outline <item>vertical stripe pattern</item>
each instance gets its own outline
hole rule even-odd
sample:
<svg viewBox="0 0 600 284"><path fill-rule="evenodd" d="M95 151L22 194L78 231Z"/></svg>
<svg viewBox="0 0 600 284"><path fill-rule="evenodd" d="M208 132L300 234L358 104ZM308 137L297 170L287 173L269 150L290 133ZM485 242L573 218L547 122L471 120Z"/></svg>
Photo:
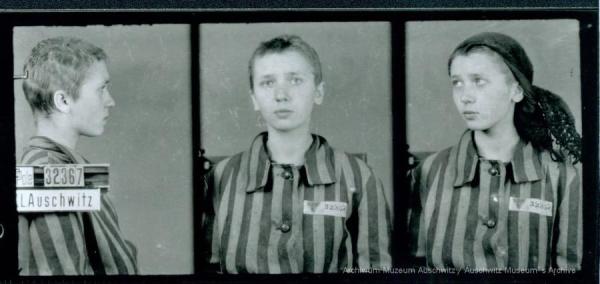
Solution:
<svg viewBox="0 0 600 284"><path fill-rule="evenodd" d="M218 163L209 174L205 199L212 201L203 208L204 249L207 264L217 264L225 273L314 273L341 272L345 268L391 268L390 246L391 221L381 182L376 178L371 169L365 162L355 157L331 148L323 137L313 135L313 143L305 154L305 164L301 166L275 164L270 162L265 146L266 132L255 138L249 150L230 157ZM304 211L316 209L312 214Z"/></svg>
<svg viewBox="0 0 600 284"><path fill-rule="evenodd" d="M504 269L508 268L521 269L531 268L546 269L553 267L580 270L582 255L582 238L581 183L578 169L570 163L553 161L549 153L545 151L541 152L522 142L517 145L512 161L508 163L486 160L477 156L471 131L467 131L461 138L459 144L430 156L411 173L411 187L409 221L411 255L417 258L424 258L429 266L440 268Z"/></svg>
<svg viewBox="0 0 600 284"><path fill-rule="evenodd" d="M87 255L86 242L84 235L83 214L90 214L93 228L86 228L93 230L97 243L102 264L107 274L137 274L137 269L135 248L123 238L118 222L116 212L106 192L101 193L101 211L85 212L29 213L19 214L19 264L21 271L21 275L90 275L94 274ZM52 164L83 164L88 163L82 156L44 137L33 137L24 152L21 164L35 165Z"/></svg>

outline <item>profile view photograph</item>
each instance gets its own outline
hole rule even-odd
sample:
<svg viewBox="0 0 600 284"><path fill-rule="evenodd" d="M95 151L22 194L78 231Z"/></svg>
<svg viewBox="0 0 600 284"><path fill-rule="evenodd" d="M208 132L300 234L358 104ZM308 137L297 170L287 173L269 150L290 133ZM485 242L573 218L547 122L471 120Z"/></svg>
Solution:
<svg viewBox="0 0 600 284"><path fill-rule="evenodd" d="M189 274L193 273L192 212L192 191L192 153L189 126L191 122L190 92L189 57L189 25L125 25L91 26L31 26L15 27L13 33L15 134L16 188L18 224L18 262L19 276L93 276L168 274Z"/></svg>
<svg viewBox="0 0 600 284"><path fill-rule="evenodd" d="M77 145L81 136L95 137L102 134L110 112L116 103L109 91L110 75L107 69L107 54L100 48L90 43L77 38L67 37L56 37L40 41L32 51L23 70L27 77L23 82L23 89L34 116L36 129L35 134L29 141L21 160L21 164L32 165L65 164L85 164L89 162L77 150ZM137 270L135 246L124 238L118 224L118 217L107 194L101 194L102 210L87 212L61 212L23 213L19 214L19 243L18 250L20 275L80 275L135 274Z"/></svg>
<svg viewBox="0 0 600 284"><path fill-rule="evenodd" d="M450 93L442 99L453 105L466 130L452 129L460 134L454 145L428 155L411 173L411 196L409 212L410 253L416 265L442 269L449 268L471 271L502 270L545 271L556 269L573 272L580 270L583 256L581 159L582 155L582 140L576 125L577 117L565 100L574 94L565 96L538 82L537 78L553 72L563 72L561 68L546 70L537 68L528 55L535 54L536 61L541 58L537 50L527 49L508 32L520 37L528 31L513 32L510 28L513 23L488 24L493 31L477 32L463 39L452 51L447 60L446 70ZM555 30L538 21L528 27L549 33ZM468 23L455 23L453 28L466 27ZM565 57L569 56L563 49L557 48ZM562 25L562 30L574 26L570 25ZM545 57L547 63L556 63ZM567 77L563 81L576 80ZM576 35L576 28L570 31ZM572 42L564 41L567 46Z"/></svg>
<svg viewBox="0 0 600 284"><path fill-rule="evenodd" d="M323 135L312 133L313 112L329 99L320 55L316 49L299 35L285 33L272 35L259 44L249 58L247 67L248 107L257 112L264 124L264 130L253 137L239 137L243 141L249 142L243 151L216 162L207 175L202 221L203 239L201 243L205 272L278 274L347 272L351 269L389 269L392 264L390 248L391 214L381 180L361 156L338 150Z"/></svg>

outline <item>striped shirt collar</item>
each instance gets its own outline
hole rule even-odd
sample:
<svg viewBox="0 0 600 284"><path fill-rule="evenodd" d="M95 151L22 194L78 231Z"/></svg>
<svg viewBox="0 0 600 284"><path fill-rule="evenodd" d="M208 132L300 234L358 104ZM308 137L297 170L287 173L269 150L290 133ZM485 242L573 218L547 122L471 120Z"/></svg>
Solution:
<svg viewBox="0 0 600 284"><path fill-rule="evenodd" d="M530 182L540 180L543 173L542 169L540 153L529 143L524 143L521 139L516 147L511 161L507 167L508 174L515 183ZM478 170L479 160L479 156L473 138L473 131L467 130L461 137L456 153L456 175L454 187L460 187L465 184L474 180Z"/></svg>
<svg viewBox="0 0 600 284"><path fill-rule="evenodd" d="M73 150L45 136L34 136L29 139L28 145L30 147L39 148L48 151L54 152L54 154L59 156L62 161L67 161L71 163L77 163L76 156L82 156L77 154Z"/></svg>
<svg viewBox="0 0 600 284"><path fill-rule="evenodd" d="M324 137L312 133L313 141L311 145L304 155L305 159L305 164L301 167L300 172L306 177L305 182L310 186L325 184L331 184L336 182L335 171L334 152ZM247 192L253 192L266 186L271 168L272 163L266 148L267 132L262 132L254 139L248 153L248 161L249 185L256 185L247 187Z"/></svg>
<svg viewBox="0 0 600 284"><path fill-rule="evenodd" d="M39 148L47 150L56 152L60 152L61 150L60 144L54 141L47 137L43 136L32 136L28 142L28 146L33 147Z"/></svg>

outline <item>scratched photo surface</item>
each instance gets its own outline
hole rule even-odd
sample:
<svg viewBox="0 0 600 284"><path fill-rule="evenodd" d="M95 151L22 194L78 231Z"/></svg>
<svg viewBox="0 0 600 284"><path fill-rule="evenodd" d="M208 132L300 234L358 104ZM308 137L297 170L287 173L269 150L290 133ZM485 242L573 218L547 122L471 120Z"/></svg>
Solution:
<svg viewBox="0 0 600 284"><path fill-rule="evenodd" d="M259 132L266 131L266 127L253 108L249 92L248 61L259 44L281 34L296 34L316 49L321 61L325 94L323 104L314 107L311 122L312 132L324 136L333 147L351 153L367 153L367 161L383 184L390 209L392 200L392 146L391 65L391 53L390 24L383 22L332 22L328 23L200 24L201 112L201 142L206 156L229 156L248 149L253 139Z"/></svg>
<svg viewBox="0 0 600 284"><path fill-rule="evenodd" d="M112 108L103 136L95 137L81 137L76 150L92 163L110 163L110 196L118 213L120 227L124 236L136 246L140 274L189 274L193 272L192 181L191 112L190 45L188 25L142 25L130 26L117 25L111 26L63 27L14 27L14 75L22 74L25 59L36 43L44 39L57 36L69 36L81 38L103 49L107 54L111 85L109 90L117 105ZM15 129L16 149L15 158L19 163L25 145L34 132L33 116L22 90L22 80L15 80Z"/></svg>

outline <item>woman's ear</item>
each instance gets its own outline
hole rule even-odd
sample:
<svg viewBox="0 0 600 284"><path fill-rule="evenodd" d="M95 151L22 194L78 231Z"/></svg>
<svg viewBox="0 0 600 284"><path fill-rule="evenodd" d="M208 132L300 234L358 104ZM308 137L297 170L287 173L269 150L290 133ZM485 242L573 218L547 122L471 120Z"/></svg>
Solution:
<svg viewBox="0 0 600 284"><path fill-rule="evenodd" d="M517 103L523 100L524 96L524 92L523 89L520 84L519 84L515 82L512 88L512 95L511 99L516 103Z"/></svg>
<svg viewBox="0 0 600 284"><path fill-rule="evenodd" d="M254 93L251 89L249 92L253 106L253 107L255 111L259 111L260 109L255 97Z"/></svg>
<svg viewBox="0 0 600 284"><path fill-rule="evenodd" d="M314 103L318 105L321 105L323 101L324 97L324 85L325 83L323 81L317 85L315 92Z"/></svg>
<svg viewBox="0 0 600 284"><path fill-rule="evenodd" d="M53 102L55 107L59 112L66 113L70 111L70 105L71 107L73 101L71 96L70 96L63 90L58 90L53 93Z"/></svg>

